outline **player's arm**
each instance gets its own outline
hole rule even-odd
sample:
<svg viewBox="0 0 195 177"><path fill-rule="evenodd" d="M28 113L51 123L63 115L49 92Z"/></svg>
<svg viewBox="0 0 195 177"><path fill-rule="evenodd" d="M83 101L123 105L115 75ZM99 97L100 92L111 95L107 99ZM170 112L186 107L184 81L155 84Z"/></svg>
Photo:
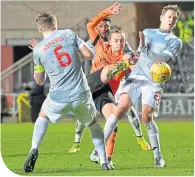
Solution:
<svg viewBox="0 0 195 177"><path fill-rule="evenodd" d="M92 18L92 20L87 23L87 30L91 41L93 44L95 40L98 35L98 34L95 28L96 28L97 25L105 18L111 15L113 15L118 14L121 8L121 6L118 2L108 8L100 12L99 14Z"/></svg>
<svg viewBox="0 0 195 177"><path fill-rule="evenodd" d="M44 72L36 71L34 71L34 78L37 84L40 85L44 85L44 84L46 80L46 75L44 70ZM39 67L40 67L41 66L36 65ZM41 68L37 69L39 70Z"/></svg>
<svg viewBox="0 0 195 177"><path fill-rule="evenodd" d="M35 51L34 49L33 53L34 63L34 78L37 84L39 85L43 85L45 83L46 79L46 75L44 66L41 64L40 58Z"/></svg>
<svg viewBox="0 0 195 177"><path fill-rule="evenodd" d="M162 55L166 55L170 57L172 58L168 61L169 63L171 60L175 60L182 47L182 41L181 40L177 38L177 39L174 40L167 48L163 53Z"/></svg>
<svg viewBox="0 0 195 177"><path fill-rule="evenodd" d="M124 53L130 55L132 57L134 53L133 49L132 49L127 40L126 39L125 45L123 51Z"/></svg>
<svg viewBox="0 0 195 177"><path fill-rule="evenodd" d="M140 48L141 52L146 55L151 59L155 61L159 61L159 60L164 62L169 63L170 61L175 59L179 52L182 46L182 44L181 40L177 39L177 38L174 40L173 41L162 54L157 54L148 49L145 45L144 36L144 35L141 31L139 34L141 43Z"/></svg>
<svg viewBox="0 0 195 177"><path fill-rule="evenodd" d="M90 40L89 39L86 43L89 48L93 51L94 55L96 54L95 46L92 44Z"/></svg>
<svg viewBox="0 0 195 177"><path fill-rule="evenodd" d="M88 47L86 43L81 43L83 44L79 46L79 50L82 54L84 56L84 60L92 60L94 58L94 54L92 50Z"/></svg>
<svg viewBox="0 0 195 177"><path fill-rule="evenodd" d="M88 75L90 74L90 72L92 65L92 60L94 59L85 61L85 74ZM95 48L95 46L93 45L92 44L89 39L86 43L90 48L93 52L95 56L96 53Z"/></svg>
<svg viewBox="0 0 195 177"><path fill-rule="evenodd" d="M80 51L84 58L84 60L92 60L94 58L94 54L93 52L87 44L80 38L72 31L72 34L74 37L77 49Z"/></svg>

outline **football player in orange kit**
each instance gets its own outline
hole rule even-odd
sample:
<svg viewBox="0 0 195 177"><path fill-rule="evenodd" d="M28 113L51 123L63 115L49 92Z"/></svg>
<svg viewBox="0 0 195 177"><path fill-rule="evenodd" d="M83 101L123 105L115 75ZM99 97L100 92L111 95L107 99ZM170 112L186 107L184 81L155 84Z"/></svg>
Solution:
<svg viewBox="0 0 195 177"><path fill-rule="evenodd" d="M114 30L109 33L108 42L105 42L100 36L96 30L97 25L104 19L109 16L118 14L121 9L121 5L119 3L115 3L115 4L105 10L101 12L92 19L87 25L87 29L91 42L95 47L96 54L92 64L91 73L88 77L88 83L90 87L94 85L99 81L97 76L101 71L104 67L115 63L125 61L129 61L132 57L124 53L123 51L125 43L125 35L119 30ZM98 111L107 119L111 115L116 104L113 94L119 86L120 80L125 74L125 72L121 72L117 79L112 79L108 84L104 84L101 88L95 91L91 88L92 93L94 102ZM116 136L116 132L113 132L107 144L107 153L108 159L112 165L113 164L111 160L112 153L114 149L115 140ZM93 161L98 162L98 155L95 149L89 158ZM150 149L150 147L146 142L147 149ZM113 89L112 85L115 85L115 91ZM106 130L107 126L103 129Z"/></svg>

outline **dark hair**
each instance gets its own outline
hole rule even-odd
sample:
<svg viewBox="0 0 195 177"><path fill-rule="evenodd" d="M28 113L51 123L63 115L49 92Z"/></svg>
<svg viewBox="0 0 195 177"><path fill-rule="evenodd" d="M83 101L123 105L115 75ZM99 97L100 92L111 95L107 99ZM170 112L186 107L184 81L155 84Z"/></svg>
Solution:
<svg viewBox="0 0 195 177"><path fill-rule="evenodd" d="M108 17L105 18L101 21L107 21L111 23L111 19Z"/></svg>

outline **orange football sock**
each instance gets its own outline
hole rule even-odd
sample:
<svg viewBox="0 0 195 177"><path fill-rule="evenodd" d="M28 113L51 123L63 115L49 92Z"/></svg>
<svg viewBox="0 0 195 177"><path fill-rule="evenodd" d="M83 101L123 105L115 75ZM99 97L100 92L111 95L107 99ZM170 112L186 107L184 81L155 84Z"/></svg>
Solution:
<svg viewBox="0 0 195 177"><path fill-rule="evenodd" d="M107 142L106 150L107 156L110 160L111 158L114 150L116 138L117 132L112 132L112 133L109 138Z"/></svg>

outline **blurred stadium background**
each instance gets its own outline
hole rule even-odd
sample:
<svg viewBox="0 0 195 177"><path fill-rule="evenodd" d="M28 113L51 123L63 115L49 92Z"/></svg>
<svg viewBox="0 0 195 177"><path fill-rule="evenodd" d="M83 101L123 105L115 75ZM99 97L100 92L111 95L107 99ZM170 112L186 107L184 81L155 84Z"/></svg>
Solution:
<svg viewBox="0 0 195 177"><path fill-rule="evenodd" d="M51 11L57 16L58 20L59 29L69 28L76 32L83 40L88 40L88 36L85 25L90 18L112 3L110 2L75 2L65 2L61 1L57 2L30 2L25 1L17 2L6 2L2 2L1 35L1 114L4 118L4 122L16 122L31 121L31 116L30 112L31 107L29 94L34 85L33 74L33 64L32 51L28 48L29 40L34 38L40 41L42 37L36 29L34 19L37 13L41 11ZM182 10L182 14L179 20L178 24L174 33L183 40L183 47L176 61L172 62L171 67L173 71L172 77L166 84L165 93L161 105L161 112L160 119L169 117L173 119L180 118L193 118L194 112L194 101L193 97L194 89L194 8L193 2L177 2L178 6L180 6ZM123 9L119 15L112 18L112 25L116 25L122 27L122 30L126 33L127 39L133 49L136 50L139 42L138 39L138 31L147 28L157 28L159 25L159 17L163 6L172 3L138 3L122 2ZM49 86L49 81L44 86L44 92L47 93ZM139 110L141 104L137 103L137 109Z"/></svg>

